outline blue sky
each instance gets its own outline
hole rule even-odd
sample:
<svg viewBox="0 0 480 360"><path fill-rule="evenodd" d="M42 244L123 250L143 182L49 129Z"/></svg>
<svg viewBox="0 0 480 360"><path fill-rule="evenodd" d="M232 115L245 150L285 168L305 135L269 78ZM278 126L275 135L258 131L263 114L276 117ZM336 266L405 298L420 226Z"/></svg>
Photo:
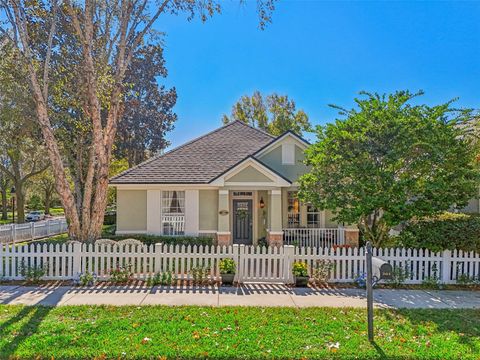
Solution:
<svg viewBox="0 0 480 360"><path fill-rule="evenodd" d="M264 31L259 30L253 1L241 6L237 1L224 1L223 12L204 24L197 20L187 22L184 17L165 16L156 24L156 30L166 31L165 54L169 76L163 83L177 88L178 100L175 110L179 117L175 130L167 136L175 147L190 139L220 126L222 113L229 113L234 102L243 94L250 94L257 89L266 94L273 92L287 94L296 101L297 107L305 110L314 124L323 124L334 120L337 112L327 106L332 103L346 107L353 107L353 98L362 90L377 92L391 92L399 89L424 90L423 102L433 105L459 96L458 106L480 108L480 2L357 2L279 1L272 22Z"/></svg>

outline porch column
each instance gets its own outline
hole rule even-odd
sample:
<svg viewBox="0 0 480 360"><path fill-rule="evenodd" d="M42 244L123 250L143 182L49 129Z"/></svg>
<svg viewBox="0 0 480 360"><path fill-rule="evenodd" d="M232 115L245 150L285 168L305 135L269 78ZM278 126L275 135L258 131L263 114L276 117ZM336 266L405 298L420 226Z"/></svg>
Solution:
<svg viewBox="0 0 480 360"><path fill-rule="evenodd" d="M230 220L229 191L227 190L219 190L218 197L218 223L217 240L217 244L222 246L226 245L227 246L231 244Z"/></svg>
<svg viewBox="0 0 480 360"><path fill-rule="evenodd" d="M282 211L282 201L281 197L282 191L279 189L269 191L270 198L268 210L270 223L269 224L269 228L267 232L267 241L270 246L283 246Z"/></svg>

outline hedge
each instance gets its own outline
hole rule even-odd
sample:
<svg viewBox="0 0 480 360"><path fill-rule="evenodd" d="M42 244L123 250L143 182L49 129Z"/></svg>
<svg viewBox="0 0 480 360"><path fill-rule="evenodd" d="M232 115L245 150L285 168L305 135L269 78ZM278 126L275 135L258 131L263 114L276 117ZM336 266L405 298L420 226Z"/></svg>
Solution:
<svg viewBox="0 0 480 360"><path fill-rule="evenodd" d="M445 213L434 217L426 218L410 221L396 239L396 246L415 248L425 248L434 251L451 250L458 249L466 251L473 251L480 252L480 216L475 214Z"/></svg>

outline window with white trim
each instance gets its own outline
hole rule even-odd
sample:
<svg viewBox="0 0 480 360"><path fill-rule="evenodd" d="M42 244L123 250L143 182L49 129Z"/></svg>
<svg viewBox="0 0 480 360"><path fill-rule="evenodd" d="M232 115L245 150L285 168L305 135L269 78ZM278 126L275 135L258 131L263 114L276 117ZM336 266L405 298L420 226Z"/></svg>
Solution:
<svg viewBox="0 0 480 360"><path fill-rule="evenodd" d="M319 210L311 204L307 204L307 227L312 228L319 228L321 225L321 214Z"/></svg>
<svg viewBox="0 0 480 360"><path fill-rule="evenodd" d="M162 191L162 197L161 202L162 230L164 235L184 235L185 227L185 192L173 190L174 191Z"/></svg>
<svg viewBox="0 0 480 360"><path fill-rule="evenodd" d="M287 224L288 228L298 228L300 225L300 202L298 198L298 192L296 191L288 191L287 194Z"/></svg>

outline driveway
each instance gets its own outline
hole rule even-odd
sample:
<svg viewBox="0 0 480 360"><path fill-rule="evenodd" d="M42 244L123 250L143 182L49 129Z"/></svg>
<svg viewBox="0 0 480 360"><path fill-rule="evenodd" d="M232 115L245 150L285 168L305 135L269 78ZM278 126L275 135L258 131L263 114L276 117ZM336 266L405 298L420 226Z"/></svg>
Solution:
<svg viewBox="0 0 480 360"><path fill-rule="evenodd" d="M51 306L74 305L167 305L173 306L186 305L209 306L271 306L294 307L354 307L361 308L366 307L365 289L331 289L289 288L281 285L247 284L239 287L159 287L149 288L137 286L101 287L88 288L65 286L41 286L37 287L17 286L0 286L0 304L47 305ZM436 308L440 309L475 308L480 309L480 291L461 291L445 290L441 291L419 290L401 290L379 289L374 291L375 306L391 308Z"/></svg>

